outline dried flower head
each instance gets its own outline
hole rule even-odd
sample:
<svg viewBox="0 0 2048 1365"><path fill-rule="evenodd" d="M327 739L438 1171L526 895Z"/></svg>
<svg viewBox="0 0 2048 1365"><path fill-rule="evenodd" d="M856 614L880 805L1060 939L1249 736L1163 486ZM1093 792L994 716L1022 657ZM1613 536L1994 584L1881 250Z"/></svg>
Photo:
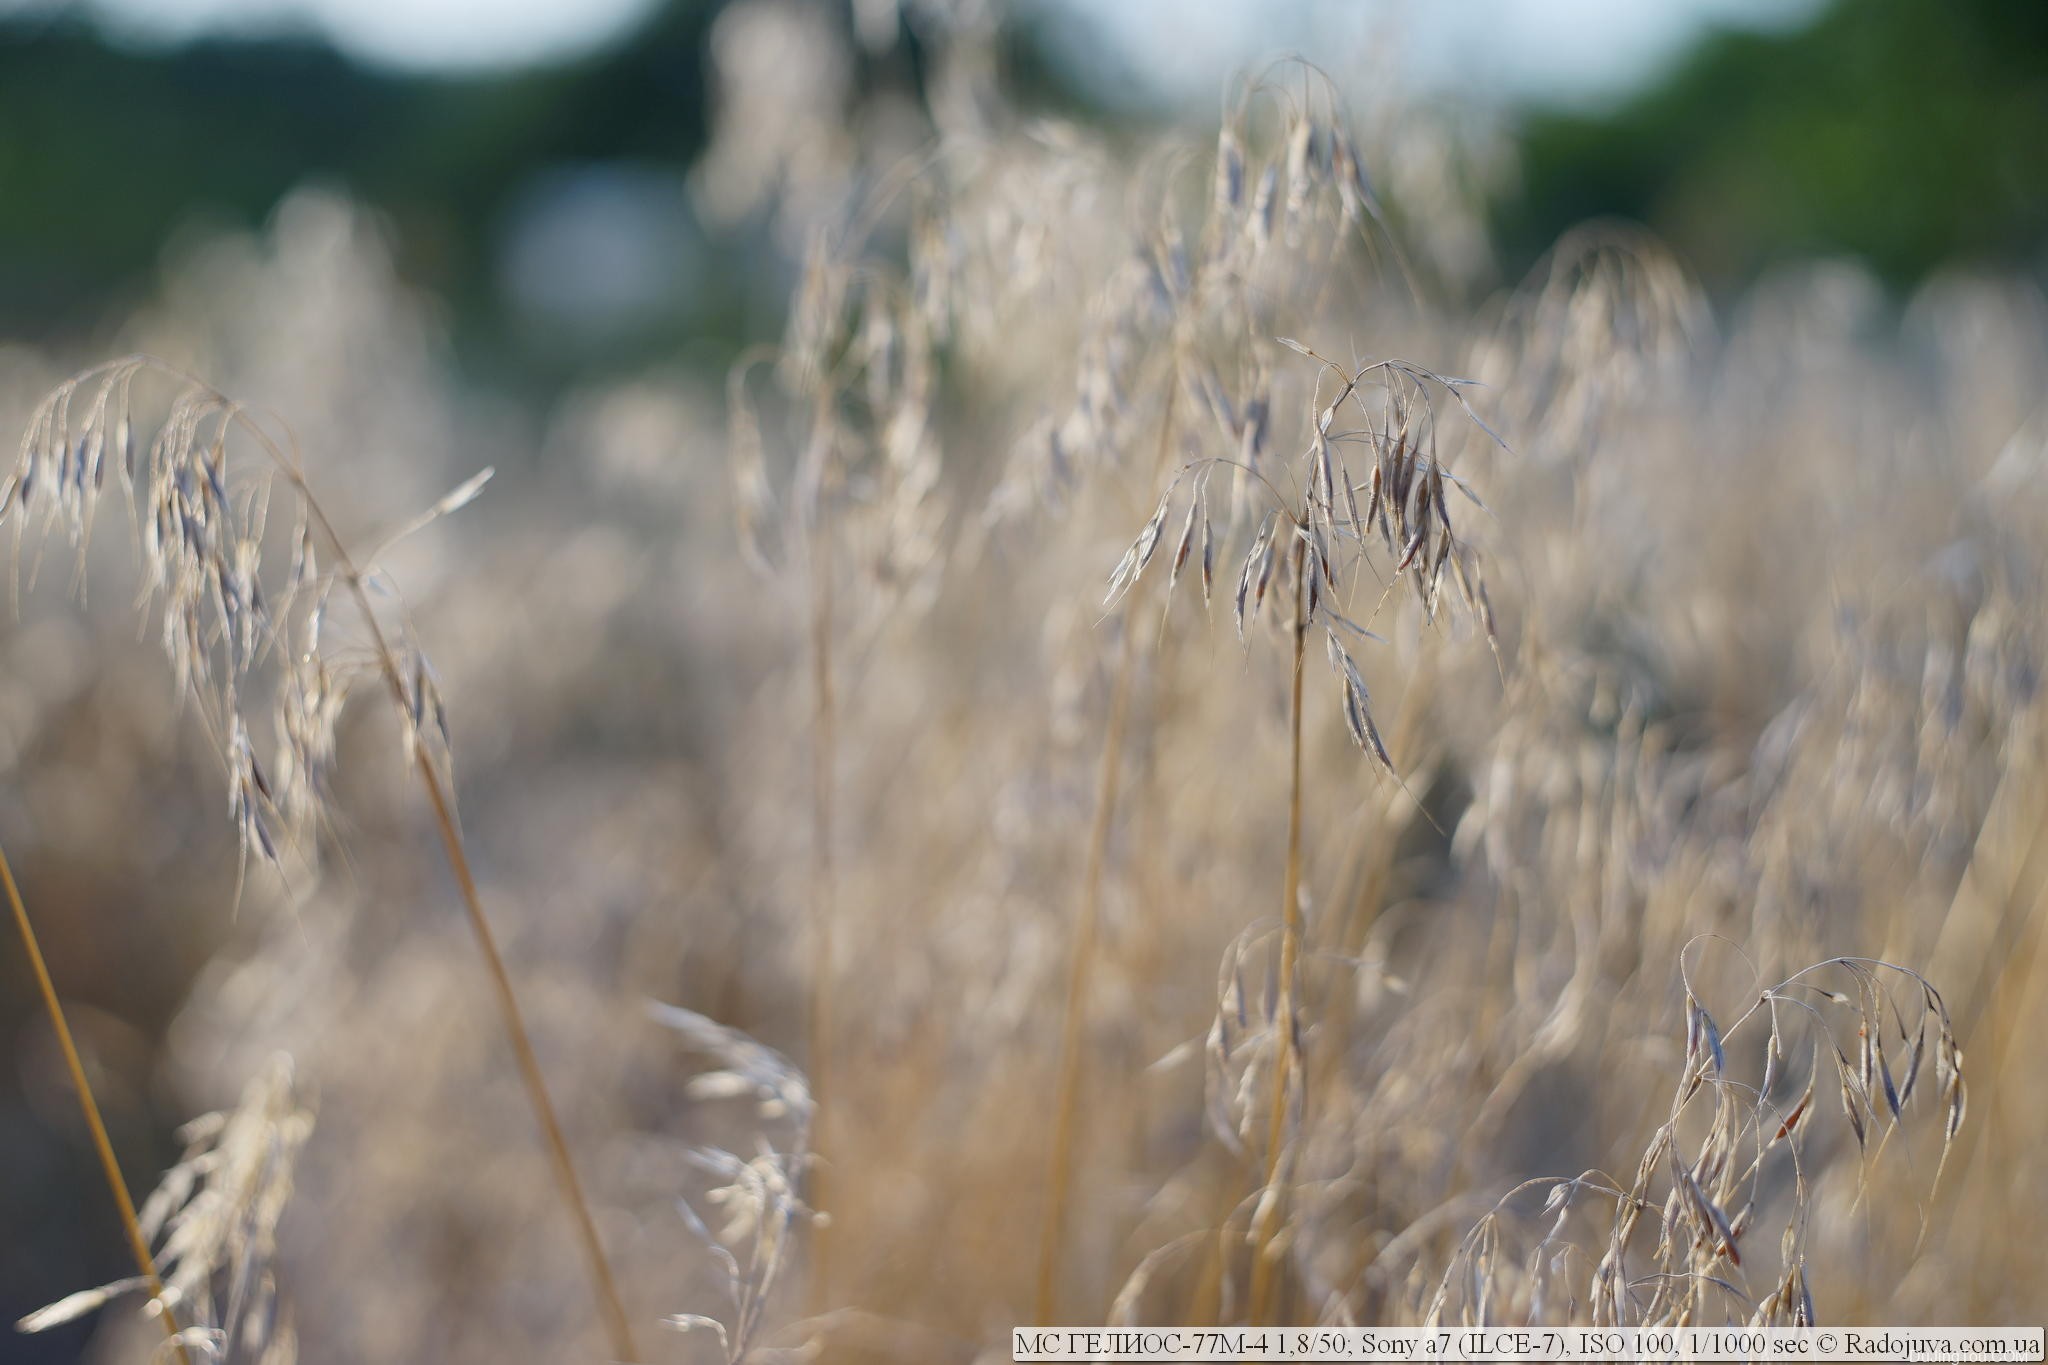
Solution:
<svg viewBox="0 0 2048 1365"><path fill-rule="evenodd" d="M354 561L311 494L290 433L269 416L149 357L133 356L93 368L66 381L43 400L30 419L14 472L0 483L0 516L16 529L16 563L55 532L75 547L82 593L87 552L110 475L125 499L140 565L138 607L155 618L180 700L195 705L222 755L242 854L275 864L287 846L312 859L312 834L324 818L335 756L335 730L352 689L366 678L384 680L397 703L408 753L424 744L445 768L449 760L447 715L434 670L416 643L404 605L375 562L392 543L472 501L491 475L486 469L381 541L366 560ZM154 377L177 385L168 410L146 439L137 385Z"/></svg>
<svg viewBox="0 0 2048 1365"><path fill-rule="evenodd" d="M1393 772L1393 762L1380 735L1351 643L1375 637L1370 629L1390 595L1406 578L1429 619L1437 618L1447 577L1498 657L1498 634L1477 551L1454 530L1449 489L1483 511L1485 505L1446 465L1440 437L1440 405L1446 405L1487 438L1499 442L1464 396L1470 381L1447 378L1402 361L1381 361L1347 372L1293 339L1278 338L1280 344L1317 362L1338 381L1334 396L1315 395L1305 450L1290 467L1263 471L1249 461L1213 455L1180 468L1110 576L1106 604L1114 606L1136 585L1165 542L1164 531L1176 506L1184 504L1169 577L1170 593L1200 536L1206 565L1213 536L1208 484L1219 467L1242 472L1267 504L1236 574L1232 611L1239 639L1264 610L1275 583L1289 583L1294 601L1284 621L1303 634L1322 626L1329 663L1340 685L1345 724L1362 752ZM1379 585L1377 600L1362 614L1352 607L1367 577ZM1339 429L1337 420L1350 411L1361 420L1357 429ZM1371 562L1375 545L1384 550L1384 575ZM1351 451L1363 450L1354 475Z"/></svg>
<svg viewBox="0 0 2048 1365"><path fill-rule="evenodd" d="M297 1358L296 1340L274 1269L277 1228L291 1195L293 1163L312 1129L313 1115L297 1095L290 1058L280 1056L248 1084L236 1108L195 1118L179 1131L185 1154L167 1171L138 1214L144 1236L153 1244L165 1289L163 1302L185 1326L159 1350L183 1348L196 1359L288 1365ZM22 1319L16 1326L25 1333L47 1330L94 1311L111 1300L143 1288L144 1281L135 1277L74 1294ZM143 1309L154 1316L161 1306L153 1299Z"/></svg>

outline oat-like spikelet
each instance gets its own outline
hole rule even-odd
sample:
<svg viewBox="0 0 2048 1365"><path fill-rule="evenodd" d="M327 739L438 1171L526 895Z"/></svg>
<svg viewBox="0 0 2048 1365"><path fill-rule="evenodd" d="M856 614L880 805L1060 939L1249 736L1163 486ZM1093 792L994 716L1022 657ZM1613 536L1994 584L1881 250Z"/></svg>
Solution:
<svg viewBox="0 0 2048 1365"><path fill-rule="evenodd" d="M1402 361L1382 361L1346 372L1296 341L1278 337L1279 343L1317 362L1338 380L1336 395L1314 407L1308 442L1293 474L1294 494L1262 474L1259 483L1268 505L1238 568L1233 614L1239 636L1261 615L1278 575L1300 570L1301 601L1289 628L1329 627L1330 658L1341 685L1345 721L1364 754L1392 767L1378 739L1362 677L1336 629L1362 639L1396 584L1407 577L1428 616L1437 615L1447 571L1474 623L1498 655L1497 629L1475 548L1454 529L1450 490L1482 509L1478 496L1446 466L1438 429L1442 407L1462 416L1489 441L1500 441L1472 409L1464 393L1467 384ZM1217 467L1247 468L1243 461L1207 456L1177 471L1110 576L1106 605L1114 606L1136 586L1164 542L1164 527L1177 511L1182 519L1167 590L1176 586L1198 523L1206 525L1206 482ZM1347 408L1355 409L1364 426L1353 439L1366 446L1371 465L1361 485L1341 452L1337 418ZM1387 585L1362 625L1345 615L1339 604L1369 575ZM1370 568L1369 552L1376 539L1387 551L1386 573ZM1362 509L1356 495L1362 485L1369 495Z"/></svg>
<svg viewBox="0 0 2048 1365"><path fill-rule="evenodd" d="M780 1147L763 1140L752 1159L711 1147L692 1150L691 1163L717 1181L704 1196L725 1218L724 1225L713 1231L684 1199L677 1206L695 1234L725 1269L732 1310L727 1320L699 1313L676 1314L665 1322L681 1332L708 1331L717 1336L729 1365L746 1360L764 1329L766 1305L794 1253L797 1232L814 1216L799 1194L811 1158L810 1141L814 1104L806 1077L783 1056L744 1034L682 1007L651 1003L649 1013L693 1049L717 1060L720 1068L694 1077L688 1089L693 1098L705 1100L751 1096L764 1127L784 1133Z"/></svg>
<svg viewBox="0 0 2048 1365"><path fill-rule="evenodd" d="M155 618L178 696L197 709L223 755L231 812L244 856L275 864L287 850L312 861L333 767L335 729L354 684L384 677L399 699L405 744L430 744L444 769L449 760L446 711L430 665L415 643L405 610L372 558L352 562L310 494L289 434L270 417L152 359L138 355L93 368L65 382L44 399L30 419L14 470L0 486L0 515L15 523L17 554L55 534L73 543L82 564L111 470L128 506L141 566L139 605ZM473 500L490 475L487 469L385 539L377 550ZM174 396L151 437L138 438L149 418L137 388L150 379L170 381ZM289 532L271 522L272 501L281 496L290 510Z"/></svg>
<svg viewBox="0 0 2048 1365"><path fill-rule="evenodd" d="M286 847L299 848L310 863L334 749L334 728L354 681L381 681L397 716L407 764L419 778L495 992L500 1018L589 1266L598 1309L619 1358L637 1359L632 1333L476 885L457 821L446 705L403 603L375 561L392 543L471 502L491 475L483 470L355 559L312 494L292 437L280 422L151 357L133 356L93 368L59 385L32 414L14 473L0 487L0 515L15 518L17 562L26 536L66 535L83 558L103 491L109 451L116 451L141 563L140 606L158 616L179 699L193 703L222 753L243 857L279 864ZM134 455L136 383L149 375L173 382L175 394L145 453ZM268 513L276 490L295 514L291 535L273 534ZM251 725L267 690L275 708L274 732L266 748Z"/></svg>
<svg viewBox="0 0 2048 1365"><path fill-rule="evenodd" d="M1867 959L1841 958L1814 965L1766 989L1724 1028L1687 987L1683 1047L1669 1115L1653 1135L1629 1182L1593 1170L1574 1178L1533 1180L1507 1195L1471 1228L1443 1274L1422 1321L1429 1326L1482 1323L1494 1295L1540 1304L1562 1300L1582 1304L1593 1326L1646 1327L1722 1322L1753 1327L1814 1325L1818 1320L1808 1277L1817 1168L1813 1117L1816 1088L1834 1089L1863 1167L1862 1181L1903 1124L1931 1045L1944 1160L1961 1127L1964 1091L1954 1024L1939 992L1910 969ZM1540 1192L1543 1235L1528 1239L1525 1261L1509 1259L1508 1248L1524 1217L1515 1205ZM1736 1067L1735 1042L1747 1041L1755 1062ZM1765 1225L1780 1229L1775 1246L1753 1234ZM1905 1053L1886 1052L1889 1035Z"/></svg>
<svg viewBox="0 0 2048 1365"><path fill-rule="evenodd" d="M1618 414L1681 377L1691 356L1713 339L1713 319L1701 287L1665 245L1642 229L1623 223L1593 222L1563 236L1502 308L1498 324L1474 343L1472 371L1503 390L1508 406L1505 417L1534 458L1581 465L1588 461Z"/></svg>
<svg viewBox="0 0 2048 1365"><path fill-rule="evenodd" d="M165 1294L142 1305L147 1315L169 1308L184 1326L170 1342L208 1360L250 1362L254 1365L287 1365L296 1359L296 1340L276 1273L277 1229L290 1198L294 1160L312 1130L313 1112L298 1095L290 1059L281 1056L248 1083L236 1108L195 1118L180 1131L185 1153L164 1175L138 1214L143 1233L154 1245ZM75 1294L25 1317L16 1325L24 1332L43 1331L97 1310L107 1302L144 1288L143 1280L131 1278Z"/></svg>
<svg viewBox="0 0 2048 1365"><path fill-rule="evenodd" d="M1270 1036L1278 1039L1267 1110L1263 1182L1249 1227L1251 1321L1267 1322L1279 1269L1284 1177L1304 1106L1298 1041L1303 1031L1296 980L1306 931L1302 909L1302 676L1308 634L1322 625L1347 729L1362 752L1400 779L1373 714L1363 675L1337 633L1339 626L1362 636L1403 577L1409 578L1425 611L1434 619L1444 570L1453 563L1473 617L1498 652L1491 610L1480 610L1476 562L1454 532L1446 487L1459 481L1445 469L1439 442L1439 408L1448 408L1498 443L1464 397L1465 384L1402 361L1382 361L1346 371L1295 340L1275 339L1335 378L1337 391L1324 403L1318 382L1305 447L1292 468L1257 474L1255 481L1268 507L1240 567L1232 606L1239 639L1270 597L1289 601L1279 620L1292 645L1290 800L1276 995ZM1111 604L1135 588L1159 549L1177 495L1188 500L1183 545L1189 540L1205 478L1225 457L1191 461L1176 473L1110 577ZM1372 458L1370 526L1359 510L1352 476L1338 452L1337 415L1352 406L1361 413ZM1369 572L1386 584L1363 626L1344 615L1336 604ZM1306 179L1318 139L1302 124L1290 145L1291 173ZM1384 573L1369 568L1374 524L1391 561ZM1186 551L1175 554L1170 593Z"/></svg>
<svg viewBox="0 0 2048 1365"><path fill-rule="evenodd" d="M920 608L936 593L942 561L939 538L941 457L933 409L938 396L937 340L950 329L937 314L954 299L944 285L945 232L926 220L910 277L870 256L865 234L879 201L858 211L851 222L815 231L807 248L801 284L780 345L742 358L728 376L732 471L742 552L797 608L810 665L812 746L809 1079L820 1112L818 1144L829 1147L834 930L835 728L837 659L847 635L862 637L898 610ZM795 452L778 494L770 470L764 416L747 389L750 370L770 359L780 388L773 410L782 444ZM821 1241L813 1272L813 1295L827 1293L829 1261ZM823 1206L818 1174L792 1170L791 1181L810 1175L809 1199ZM851 568L852 591L840 578Z"/></svg>

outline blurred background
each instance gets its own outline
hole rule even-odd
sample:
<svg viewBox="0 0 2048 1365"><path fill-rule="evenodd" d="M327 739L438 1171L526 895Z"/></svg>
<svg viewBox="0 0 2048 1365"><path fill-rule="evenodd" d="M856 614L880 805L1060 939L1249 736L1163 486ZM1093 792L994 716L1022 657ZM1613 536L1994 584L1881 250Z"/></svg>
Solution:
<svg viewBox="0 0 2048 1365"><path fill-rule="evenodd" d="M431 299L465 372L517 392L659 357L718 368L745 343L777 332L790 262L753 222L776 179L805 173L775 158L770 103L716 118L719 44L775 54L773 24L826 28L843 41L771 72L789 99L887 122L893 105L929 95L917 34L882 0L728 20L718 3L519 3L482 11L454 0L109 0L101 5L10 0L1 12L6 191L0 214L0 315L9 337L40 342L104 335L154 290L165 262L224 232L260 230L295 191L340 194L379 224L399 279ZM1876 13L1809 0L1684 0L1668 5L1500 0L1458 5L1219 2L1189 13L1162 0L1117 4L1049 0L1004 9L998 50L1014 97L1031 108L1120 129L1215 116L1229 75L1279 52L1319 53L1350 96L1418 103L1487 149L1474 195L1484 236L1459 283L1476 292L1516 280L1568 226L1607 214L1647 223L1723 294L1775 263L1832 254L1855 259L1896 291L1949 262L2038 266L2048 200L2041 157L2043 16L2024 0L1889 4Z"/></svg>
<svg viewBox="0 0 2048 1365"><path fill-rule="evenodd" d="M393 557L455 708L466 817L553 1064L609 1203L629 1206L669 1168L620 1137L662 1114L669 1053L593 1045L641 995L682 1001L798 1052L786 966L732 967L781 953L782 929L745 909L774 899L728 851L770 816L729 810L734 768L765 761L728 743L758 681L801 634L743 629L760 604L706 571L732 554L723 457L725 373L739 355L783 334L810 234L847 195L849 143L875 179L925 146L934 122L1056 121L1125 151L1182 128L1211 137L1231 75L1287 52L1309 55L1380 134L1372 170L1432 307L1471 310L1521 281L1566 230L1590 218L1630 219L1660 236L1725 316L1762 281L1825 261L1825 299L1847 331L1893 327L1932 280L1963 274L2039 286L2048 263L2048 7L2031 0L1468 0L1025 0L947 17L911 0L0 0L0 430L19 432L42 392L86 363L146 348L288 418L347 528L374 535L488 463L498 480L476 507ZM334 1161L409 1209L367 1226L317 1213L346 1205L346 1180L316 1158L303 1178L319 1275L361 1279L356 1293L300 1291L309 1359L499 1359L400 1314L379 1334L380 1295L430 1265L445 1314L553 1321L547 1282L577 1287L573 1257L507 1251L547 1193L507 1204L437 1187L451 1179L486 1191L539 1178L528 1149L476 1152L476 1133L525 1132L511 1091L452 1121L435 1099L501 1059L477 1012L435 1013L437 952L465 991L477 982L382 720L346 788L348 839L418 856L340 861L315 893L242 895L216 767L111 576L80 614L53 569L0 631L0 825L137 1187L178 1156L177 1125L223 1102L280 1047L312 1075ZM0 1322L124 1271L124 1250L21 956L0 949ZM0 1332L0 1362L143 1359L146 1336L98 1343L85 1323L34 1338ZM962 82L937 60L943 22L978 24L984 83ZM681 1265L682 1230L607 1228L652 1265ZM674 1272L668 1310L687 1308L703 1269ZM800 794L801 748L775 758Z"/></svg>

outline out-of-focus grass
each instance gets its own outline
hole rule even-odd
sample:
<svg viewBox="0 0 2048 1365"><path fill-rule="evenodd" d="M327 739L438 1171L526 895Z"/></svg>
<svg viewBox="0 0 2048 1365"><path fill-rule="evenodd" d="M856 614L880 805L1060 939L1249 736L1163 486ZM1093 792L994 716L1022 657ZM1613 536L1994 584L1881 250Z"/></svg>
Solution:
<svg viewBox="0 0 2048 1365"><path fill-rule="evenodd" d="M718 1332L659 1333L664 1315L701 1315L756 1349L822 1339L829 1360L993 1359L1047 1291L1061 1320L1243 1320L1262 1272L1267 1315L1310 1322L1794 1316L1841 1322L2019 1322L2048 1286L2048 1262L2012 1210L2046 1194L2028 1039L2043 1026L2042 497L2048 309L2026 286L1954 276L1925 287L1896 319L1854 268L1828 264L1769 277L1717 316L1655 241L1612 227L1573 236L1521 291L1475 308L1437 299L1426 198L1383 204L1343 170L1342 127L1369 171L1402 124L1358 119L1292 66L1229 107L1229 136L1138 156L1071 128L1010 124L970 33L945 53L963 96L924 113L939 150L908 175L823 123L772 130L786 193L756 205L766 230L813 244L784 346L740 380L659 371L575 394L535 437L447 376L428 310L394 283L374 228L335 198L296 199L267 236L191 256L125 337L286 418L345 537L368 545L486 462L501 466L488 495L388 554L447 702L462 825L638 1330L666 1360L717 1359ZM64 990L103 1006L81 1030L125 1133L146 1098L184 1114L227 1105L284 1050L314 1112L271 1264L308 1359L572 1359L601 1349L584 1276L387 717L343 724L322 873L256 874L235 913L236 851L212 750L135 634L113 508L96 534L85 609L59 611L71 561L52 548L0 648L0 737L13 779L5 833ZM1506 448L1441 412L1426 462L1470 486L1444 499L1491 606L1427 583L1333 485L1319 525L1346 565L1323 603L1381 638L1346 632L1392 771L1361 753L1316 643L1294 708L1288 577L1235 627L1233 594L1270 509L1302 507L1335 380L1281 334L1354 372L1396 355L1450 377ZM1138 586L1105 608L1104 581L1184 466L1206 469L1207 519L1168 596L1189 479L1183 477ZM1398 420L1371 383L1326 428L1363 509ZM33 1027L15 1047L33 1121L64 1131L66 1100ZM112 1020L168 979L190 984L159 1057ZM11 351L0 380L21 419L70 362ZM1948 1139L1947 1038L1964 1055L1971 1107ZM1051 1152L1062 1128L1071 1151L1064 1215L1045 1217ZM1284 881L1300 918L1293 984L1278 989ZM151 1342L115 1316L97 1349L135 1359ZM830 1281L815 1284L813 1196L829 1216ZM1069 956L1088 905L1087 971Z"/></svg>

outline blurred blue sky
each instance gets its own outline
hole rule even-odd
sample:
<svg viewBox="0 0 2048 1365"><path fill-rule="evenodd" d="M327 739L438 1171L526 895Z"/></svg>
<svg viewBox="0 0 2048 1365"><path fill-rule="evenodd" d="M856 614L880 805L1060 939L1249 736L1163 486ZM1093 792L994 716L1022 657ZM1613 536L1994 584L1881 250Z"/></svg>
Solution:
<svg viewBox="0 0 2048 1365"><path fill-rule="evenodd" d="M1213 97L1227 75L1264 56L1299 50L1335 66L1362 60L1410 85L1476 98L1537 98L1587 104L1625 92L1655 74L1707 25L1784 27L1812 14L1817 0L1015 0L1064 19L1070 57L1117 89L1125 73L1136 73L1154 96L1199 103ZM108 26L147 42L207 33L315 32L366 62L408 70L471 69L546 61L600 46L647 13L651 0L0 0L0 11L42 11L80 4L111 22Z"/></svg>

